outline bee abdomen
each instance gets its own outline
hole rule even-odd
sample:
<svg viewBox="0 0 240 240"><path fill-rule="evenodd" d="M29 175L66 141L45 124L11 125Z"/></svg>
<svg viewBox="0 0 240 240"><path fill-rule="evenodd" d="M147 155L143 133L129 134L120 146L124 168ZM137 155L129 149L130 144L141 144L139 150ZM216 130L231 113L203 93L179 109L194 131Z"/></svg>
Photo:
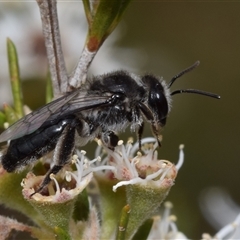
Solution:
<svg viewBox="0 0 240 240"><path fill-rule="evenodd" d="M28 135L26 135L17 139L11 140L11 141L6 153L2 157L1 162L4 169L9 172L12 172L40 158L47 153L54 149L58 140L66 126L71 123L74 119L67 119L61 120L57 123L53 125L49 124L47 128L45 124L45 126L41 127L36 131Z"/></svg>

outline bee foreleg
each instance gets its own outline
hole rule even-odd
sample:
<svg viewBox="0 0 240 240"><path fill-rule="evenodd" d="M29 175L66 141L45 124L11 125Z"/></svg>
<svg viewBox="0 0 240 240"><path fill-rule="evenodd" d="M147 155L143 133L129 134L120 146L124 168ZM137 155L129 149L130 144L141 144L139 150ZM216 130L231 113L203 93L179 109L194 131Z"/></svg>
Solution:
<svg viewBox="0 0 240 240"><path fill-rule="evenodd" d="M158 128L156 123L155 123L153 114L147 106L141 103L139 103L139 105L140 109L146 118L151 124L151 128L153 133L157 140L159 147L161 147L160 137ZM164 123L167 121L164 119L163 123ZM141 127L140 128L141 130Z"/></svg>

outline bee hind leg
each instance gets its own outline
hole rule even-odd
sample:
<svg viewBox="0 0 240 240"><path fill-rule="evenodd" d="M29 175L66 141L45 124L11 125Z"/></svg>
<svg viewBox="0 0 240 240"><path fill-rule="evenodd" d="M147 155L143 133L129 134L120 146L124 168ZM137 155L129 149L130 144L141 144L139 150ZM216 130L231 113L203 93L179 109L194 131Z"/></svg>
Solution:
<svg viewBox="0 0 240 240"><path fill-rule="evenodd" d="M34 194L42 192L45 188L51 181L51 174L57 174L63 167L64 166L60 166L54 165L48 172L46 176L45 176L43 181L42 181L40 185L31 196L35 195Z"/></svg>
<svg viewBox="0 0 240 240"><path fill-rule="evenodd" d="M54 151L53 160L55 164L53 166L47 173L44 179L40 185L36 190L31 196L32 196L36 193L42 192L46 186L50 183L51 179L51 174L57 174L66 164L70 162L74 150L75 144L75 126L67 125L63 131L62 135L59 138Z"/></svg>

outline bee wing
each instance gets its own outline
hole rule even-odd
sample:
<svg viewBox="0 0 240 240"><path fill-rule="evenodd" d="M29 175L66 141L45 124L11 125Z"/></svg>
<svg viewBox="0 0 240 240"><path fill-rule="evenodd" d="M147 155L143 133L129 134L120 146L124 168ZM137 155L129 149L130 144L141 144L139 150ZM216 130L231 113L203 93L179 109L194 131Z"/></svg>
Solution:
<svg viewBox="0 0 240 240"><path fill-rule="evenodd" d="M32 112L19 120L12 125L7 129L0 135L0 142L3 142L11 139L15 139L25 135L29 134L34 131L38 128L54 113L58 110L65 104L67 103L79 93L75 91L71 93L57 99Z"/></svg>
<svg viewBox="0 0 240 240"><path fill-rule="evenodd" d="M59 117L78 112L94 108L100 106L104 104L108 104L111 96L101 96L98 94L89 94L85 91L81 91L77 90L70 93L53 101L31 113L22 118L12 125L7 129L0 135L0 142L4 142L4 141L16 139L23 136L31 133L38 129L44 122L53 120Z"/></svg>

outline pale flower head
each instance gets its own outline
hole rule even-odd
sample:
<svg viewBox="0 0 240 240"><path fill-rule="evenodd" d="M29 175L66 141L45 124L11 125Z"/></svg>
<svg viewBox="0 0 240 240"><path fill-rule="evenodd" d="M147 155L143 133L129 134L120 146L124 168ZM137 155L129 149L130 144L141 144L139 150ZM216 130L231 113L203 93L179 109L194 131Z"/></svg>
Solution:
<svg viewBox="0 0 240 240"><path fill-rule="evenodd" d="M122 140L119 141L117 146L114 151L104 147L104 151L109 155L102 161L114 167L114 177L120 181L113 187L113 191L116 191L118 187L125 185L134 184L160 186L162 182L166 179L173 182L177 174L178 170L182 164L184 156L183 155L183 145L180 146L180 153L179 162L177 165L177 167L168 160L158 160L158 155L156 149L158 145L155 138L143 138L142 141L142 149L143 153L137 151L139 146L138 142L132 145L132 138L124 145ZM96 150L97 155L101 154L101 147Z"/></svg>
<svg viewBox="0 0 240 240"><path fill-rule="evenodd" d="M33 187L39 184L43 180L44 176L36 176L32 173L28 173L27 177L22 181L23 190L23 194L25 198L31 198L37 201L55 202L59 202L69 200L74 198L85 189L93 177L93 172L101 170L108 167L95 167L94 164L96 161L100 161L100 156L92 160L88 160L85 156L86 152L84 151L77 151L78 155L72 155L72 163L76 166L76 171L70 170L65 171L63 168L64 174L59 173L60 177L65 175L65 183L63 178L60 184L53 174L50 176L53 181L55 185L55 190L49 183L48 190L49 195L44 195L40 193L34 193L35 191ZM67 181L69 184L66 183Z"/></svg>

